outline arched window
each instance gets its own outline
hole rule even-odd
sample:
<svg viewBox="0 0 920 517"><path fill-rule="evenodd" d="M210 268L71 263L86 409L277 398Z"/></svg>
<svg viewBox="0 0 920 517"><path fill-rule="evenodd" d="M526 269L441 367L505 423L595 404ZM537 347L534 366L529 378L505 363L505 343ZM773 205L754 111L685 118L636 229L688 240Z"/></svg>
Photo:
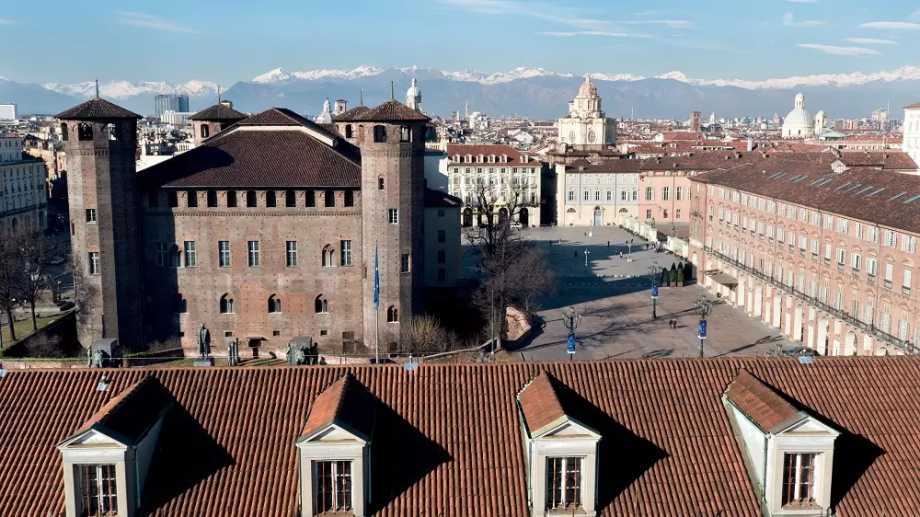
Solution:
<svg viewBox="0 0 920 517"><path fill-rule="evenodd" d="M400 129L400 141L403 142L407 142L411 141L411 129L407 126L401 126Z"/></svg>
<svg viewBox="0 0 920 517"><path fill-rule="evenodd" d="M326 268L330 268L335 267L334 254L335 253L334 248L330 245L325 245L322 251L322 267Z"/></svg>
<svg viewBox="0 0 920 517"><path fill-rule="evenodd" d="M378 190L384 190L385 185L385 181L383 176L379 176L378 179Z"/></svg>
<svg viewBox="0 0 920 517"><path fill-rule="evenodd" d="M182 293L177 293L175 301L176 307L176 313L187 313L187 300L180 294Z"/></svg>
<svg viewBox="0 0 920 517"><path fill-rule="evenodd" d="M200 132L201 138L208 138L210 129L208 124L202 124L201 127Z"/></svg>
<svg viewBox="0 0 920 517"><path fill-rule="evenodd" d="M269 297L268 302L268 313L282 313L281 304L281 300L274 294Z"/></svg>
<svg viewBox="0 0 920 517"><path fill-rule="evenodd" d="M66 123L62 123L61 126L61 130L62 140L64 141L68 141L69 135L68 125Z"/></svg>
<svg viewBox="0 0 920 517"><path fill-rule="evenodd" d="M375 125L373 128L373 141L376 143L385 143L387 140L387 134L386 127L382 125Z"/></svg>
<svg viewBox="0 0 920 517"><path fill-rule="evenodd" d="M347 124L345 127L345 137L348 138L353 138L353 129L351 124Z"/></svg>
<svg viewBox="0 0 920 517"><path fill-rule="evenodd" d="M399 319L398 318L398 309L394 306L390 306L387 310L387 323L398 323Z"/></svg>
<svg viewBox="0 0 920 517"><path fill-rule="evenodd" d="M81 122L78 126L78 140L83 141L88 141L93 139L93 127L91 123Z"/></svg>
<svg viewBox="0 0 920 517"><path fill-rule="evenodd" d="M328 300L321 294L316 297L314 305L316 314L329 313L329 307Z"/></svg>
<svg viewBox="0 0 920 517"><path fill-rule="evenodd" d="M234 312L234 302L232 298L228 294L224 294L220 299L219 308L221 314L229 314Z"/></svg>
<svg viewBox="0 0 920 517"><path fill-rule="evenodd" d="M106 125L106 133L109 141L117 141L117 129L114 123L110 123Z"/></svg>

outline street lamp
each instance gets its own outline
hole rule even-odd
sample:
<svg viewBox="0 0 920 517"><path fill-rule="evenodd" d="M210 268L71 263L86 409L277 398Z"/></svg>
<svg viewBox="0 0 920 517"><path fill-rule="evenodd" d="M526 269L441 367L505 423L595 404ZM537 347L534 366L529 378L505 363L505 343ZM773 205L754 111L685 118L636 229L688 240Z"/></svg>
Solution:
<svg viewBox="0 0 920 517"><path fill-rule="evenodd" d="M708 324L706 319L712 310L712 302L703 296L700 296L697 302L697 310L700 317L699 323L697 328L697 332L699 341L699 357L704 358L704 342L708 334Z"/></svg>
<svg viewBox="0 0 920 517"><path fill-rule="evenodd" d="M591 253L587 248L584 250L585 258L585 267L587 268L589 265L589 256Z"/></svg>
<svg viewBox="0 0 920 517"><path fill-rule="evenodd" d="M659 295L659 290L658 283L656 279L657 269L657 263L653 263L655 264L650 264L648 268L652 284L651 291L652 313L652 318L653 320L657 319L657 310L656 306Z"/></svg>
<svg viewBox="0 0 920 517"><path fill-rule="evenodd" d="M563 313L563 324L568 331L567 340L567 352L571 360L573 360L575 354L577 341L576 340L575 334L580 318L574 307L570 307Z"/></svg>

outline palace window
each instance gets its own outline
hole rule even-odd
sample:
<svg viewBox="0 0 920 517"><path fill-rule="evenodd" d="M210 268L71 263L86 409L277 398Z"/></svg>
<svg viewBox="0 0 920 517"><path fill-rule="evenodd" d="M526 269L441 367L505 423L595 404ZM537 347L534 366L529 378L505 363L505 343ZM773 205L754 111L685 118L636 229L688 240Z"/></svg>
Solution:
<svg viewBox="0 0 920 517"><path fill-rule="evenodd" d="M352 496L351 461L313 461L314 494L313 515L328 513L351 512Z"/></svg>
<svg viewBox="0 0 920 517"><path fill-rule="evenodd" d="M652 201L653 199L653 187L648 186L650 187L646 187L645 194L645 200L648 201Z"/></svg>
<svg viewBox="0 0 920 517"><path fill-rule="evenodd" d="M267 307L269 313L282 313L281 306L281 300L274 294L269 297L268 302L268 309Z"/></svg>
<svg viewBox="0 0 920 517"><path fill-rule="evenodd" d="M581 457L552 457L546 459L547 471L546 500L546 509L573 509L581 506Z"/></svg>
<svg viewBox="0 0 920 517"><path fill-rule="evenodd" d="M784 457L783 474L783 485L782 506L814 504L814 489L815 463L816 453L785 453Z"/></svg>
<svg viewBox="0 0 920 517"><path fill-rule="evenodd" d="M186 193L187 207L192 208L196 208L198 205L197 191L193 190L187 190Z"/></svg>
<svg viewBox="0 0 920 517"><path fill-rule="evenodd" d="M81 507L81 515L89 517L104 516L116 516L118 509L116 475L115 464L83 464L76 466L79 484Z"/></svg>
<svg viewBox="0 0 920 517"><path fill-rule="evenodd" d="M250 190L246 192L246 207L257 207L257 197L255 191Z"/></svg>
<svg viewBox="0 0 920 517"><path fill-rule="evenodd" d="M335 267L334 256L334 250L331 245L326 245L322 250L321 264L323 268L330 268Z"/></svg>
<svg viewBox="0 0 920 517"><path fill-rule="evenodd" d="M218 242L218 251L219 267L230 267L231 263L231 254L230 245L229 241L222 241L224 240Z"/></svg>
<svg viewBox="0 0 920 517"><path fill-rule="evenodd" d="M293 190L285 190L285 206L289 208L296 207L296 192Z"/></svg>
<svg viewBox="0 0 920 517"><path fill-rule="evenodd" d="M335 196L333 190L326 190L324 197L325 203L325 207L335 207Z"/></svg>
<svg viewBox="0 0 920 517"><path fill-rule="evenodd" d="M343 203L345 207L354 207L354 192L350 190L347 190L342 193L344 198Z"/></svg>
<svg viewBox="0 0 920 517"><path fill-rule="evenodd" d="M286 267L295 267L297 264L297 241L286 241L285 251L286 263Z"/></svg>
<svg viewBox="0 0 920 517"><path fill-rule="evenodd" d="M61 126L61 130L62 140L64 141L68 141L69 135L68 127L66 123L62 123Z"/></svg>
<svg viewBox="0 0 920 517"><path fill-rule="evenodd" d="M399 210L394 208L390 208L392 209L388 209L388 220L389 224L398 224L399 222Z"/></svg>
<svg viewBox="0 0 920 517"><path fill-rule="evenodd" d="M96 275L100 274L100 269L99 252L88 252L88 267L90 275Z"/></svg>
<svg viewBox="0 0 920 517"><path fill-rule="evenodd" d="M373 141L376 143L385 143L387 140L387 136L386 127L382 125L377 125L373 127Z"/></svg>
<svg viewBox="0 0 920 517"><path fill-rule="evenodd" d="M89 224L93 224L97 223L97 213L96 209L86 209L86 222Z"/></svg>
<svg viewBox="0 0 920 517"><path fill-rule="evenodd" d="M408 273L410 270L410 263L411 263L409 254L402 254L401 256L400 273Z"/></svg>
<svg viewBox="0 0 920 517"><path fill-rule="evenodd" d="M256 267L260 266L260 245L259 241L247 241L248 263L249 267Z"/></svg>
<svg viewBox="0 0 920 517"><path fill-rule="evenodd" d="M228 294L224 294L220 299L219 304L219 312L222 314L230 314L234 312L234 301Z"/></svg>
<svg viewBox="0 0 920 517"><path fill-rule="evenodd" d="M276 192L274 191L270 190L266 192L266 206L269 207L277 207Z"/></svg>
<svg viewBox="0 0 920 517"><path fill-rule="evenodd" d="M219 206L217 200L217 195L216 191L212 190L206 190L206 201L207 207L212 208Z"/></svg>
<svg viewBox="0 0 920 517"><path fill-rule="evenodd" d="M329 307L328 300L321 294L315 298L314 305L315 313L319 314L328 313L329 311Z"/></svg>
<svg viewBox="0 0 920 517"><path fill-rule="evenodd" d="M387 310L387 323L398 323L399 320L398 315L398 309L394 306L390 306Z"/></svg>
<svg viewBox="0 0 920 517"><path fill-rule="evenodd" d="M231 207L232 208L237 207L237 192L235 191L227 191L227 207Z"/></svg>
<svg viewBox="0 0 920 517"><path fill-rule="evenodd" d="M340 240L340 265L345 266L352 266L352 249L351 240Z"/></svg>
<svg viewBox="0 0 920 517"><path fill-rule="evenodd" d="M200 128L200 134L201 138L208 138L209 136L209 125L207 124L202 124Z"/></svg>
<svg viewBox="0 0 920 517"><path fill-rule="evenodd" d="M378 176L378 190L384 190L385 182L384 177L380 176L379 178Z"/></svg>
<svg viewBox="0 0 920 517"><path fill-rule="evenodd" d="M185 260L184 267L197 267L197 249L195 241L184 241L184 256Z"/></svg>
<svg viewBox="0 0 920 517"><path fill-rule="evenodd" d="M669 187L663 187L662 190L662 200L664 201L668 201L669 199Z"/></svg>
<svg viewBox="0 0 920 517"><path fill-rule="evenodd" d="M345 127L345 138L353 138L353 128L351 124L347 124Z"/></svg>
<svg viewBox="0 0 920 517"><path fill-rule="evenodd" d="M83 141L89 141L93 139L93 128L92 124L88 123L78 123L78 140Z"/></svg>

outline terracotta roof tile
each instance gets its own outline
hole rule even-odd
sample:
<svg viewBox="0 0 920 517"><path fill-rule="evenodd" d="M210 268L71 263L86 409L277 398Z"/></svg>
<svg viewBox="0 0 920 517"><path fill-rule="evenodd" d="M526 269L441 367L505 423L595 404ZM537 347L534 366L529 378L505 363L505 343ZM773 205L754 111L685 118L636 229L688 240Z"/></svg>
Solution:
<svg viewBox="0 0 920 517"><path fill-rule="evenodd" d="M226 104L218 103L196 113L189 117L190 120L217 121L226 121L235 122L247 118L247 115L234 109Z"/></svg>
<svg viewBox="0 0 920 517"><path fill-rule="evenodd" d="M726 398L764 432L773 433L780 431L804 415L792 404L771 388L752 375L746 370L741 370L738 376L729 386L725 393Z"/></svg>
<svg viewBox="0 0 920 517"><path fill-rule="evenodd" d="M146 434L163 412L171 403L171 396L154 376L147 376L123 390L104 405L83 424L78 432L82 432L91 429L96 429L116 439L122 440L126 443L131 444L135 443Z"/></svg>
<svg viewBox="0 0 920 517"><path fill-rule="evenodd" d="M165 419L145 492L145 513L152 516L245 517L295 515L298 510L297 440L319 394L349 371L378 401L373 446L373 495L369 515L389 517L436 515L443 517L525 517L529 515L522 437L515 397L543 369L598 412L589 424L601 433L598 516L704 515L753 516L762 515L720 396L744 369L844 432L836 441L834 511L842 517L858 515L914 516L920 506L920 433L920 358L916 357L819 358L807 367L792 359L762 358L690 359L491 365L424 365L410 373L397 366L173 369L129 369L104 371L113 381L108 393L95 391L100 370L9 371L0 382L0 510L4 516L63 514L62 467L56 445L126 388L149 375L155 376L176 400Z"/></svg>
<svg viewBox="0 0 920 517"><path fill-rule="evenodd" d="M373 400L364 387L354 377L351 373L347 373L327 388L314 400L305 425L300 434L305 437L309 436L332 424L338 424L367 438L372 435L374 416L374 407Z"/></svg>
<svg viewBox="0 0 920 517"><path fill-rule="evenodd" d="M418 122L427 122L430 120L427 116L420 112L407 106L399 101L391 100L369 109L359 114L355 115L354 120L359 121L375 121L384 122L395 121Z"/></svg>
<svg viewBox="0 0 920 517"><path fill-rule="evenodd" d="M360 116L370 110L368 107L359 105L344 112L338 115L334 116L334 122L349 122L358 121Z"/></svg>
<svg viewBox="0 0 920 517"><path fill-rule="evenodd" d="M551 377L545 371L541 371L532 381L528 383L518 395L518 399L528 428L531 434L535 434L549 425L566 416L566 414Z"/></svg>

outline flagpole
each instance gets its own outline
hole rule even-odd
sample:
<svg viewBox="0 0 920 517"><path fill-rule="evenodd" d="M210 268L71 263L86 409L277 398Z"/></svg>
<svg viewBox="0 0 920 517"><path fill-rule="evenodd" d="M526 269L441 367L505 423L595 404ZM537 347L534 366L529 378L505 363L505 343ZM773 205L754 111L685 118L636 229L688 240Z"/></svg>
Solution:
<svg viewBox="0 0 920 517"><path fill-rule="evenodd" d="M375 240L375 259L374 282L374 296L375 318L375 364L379 364L379 291L380 287L379 272L379 254L377 242Z"/></svg>

